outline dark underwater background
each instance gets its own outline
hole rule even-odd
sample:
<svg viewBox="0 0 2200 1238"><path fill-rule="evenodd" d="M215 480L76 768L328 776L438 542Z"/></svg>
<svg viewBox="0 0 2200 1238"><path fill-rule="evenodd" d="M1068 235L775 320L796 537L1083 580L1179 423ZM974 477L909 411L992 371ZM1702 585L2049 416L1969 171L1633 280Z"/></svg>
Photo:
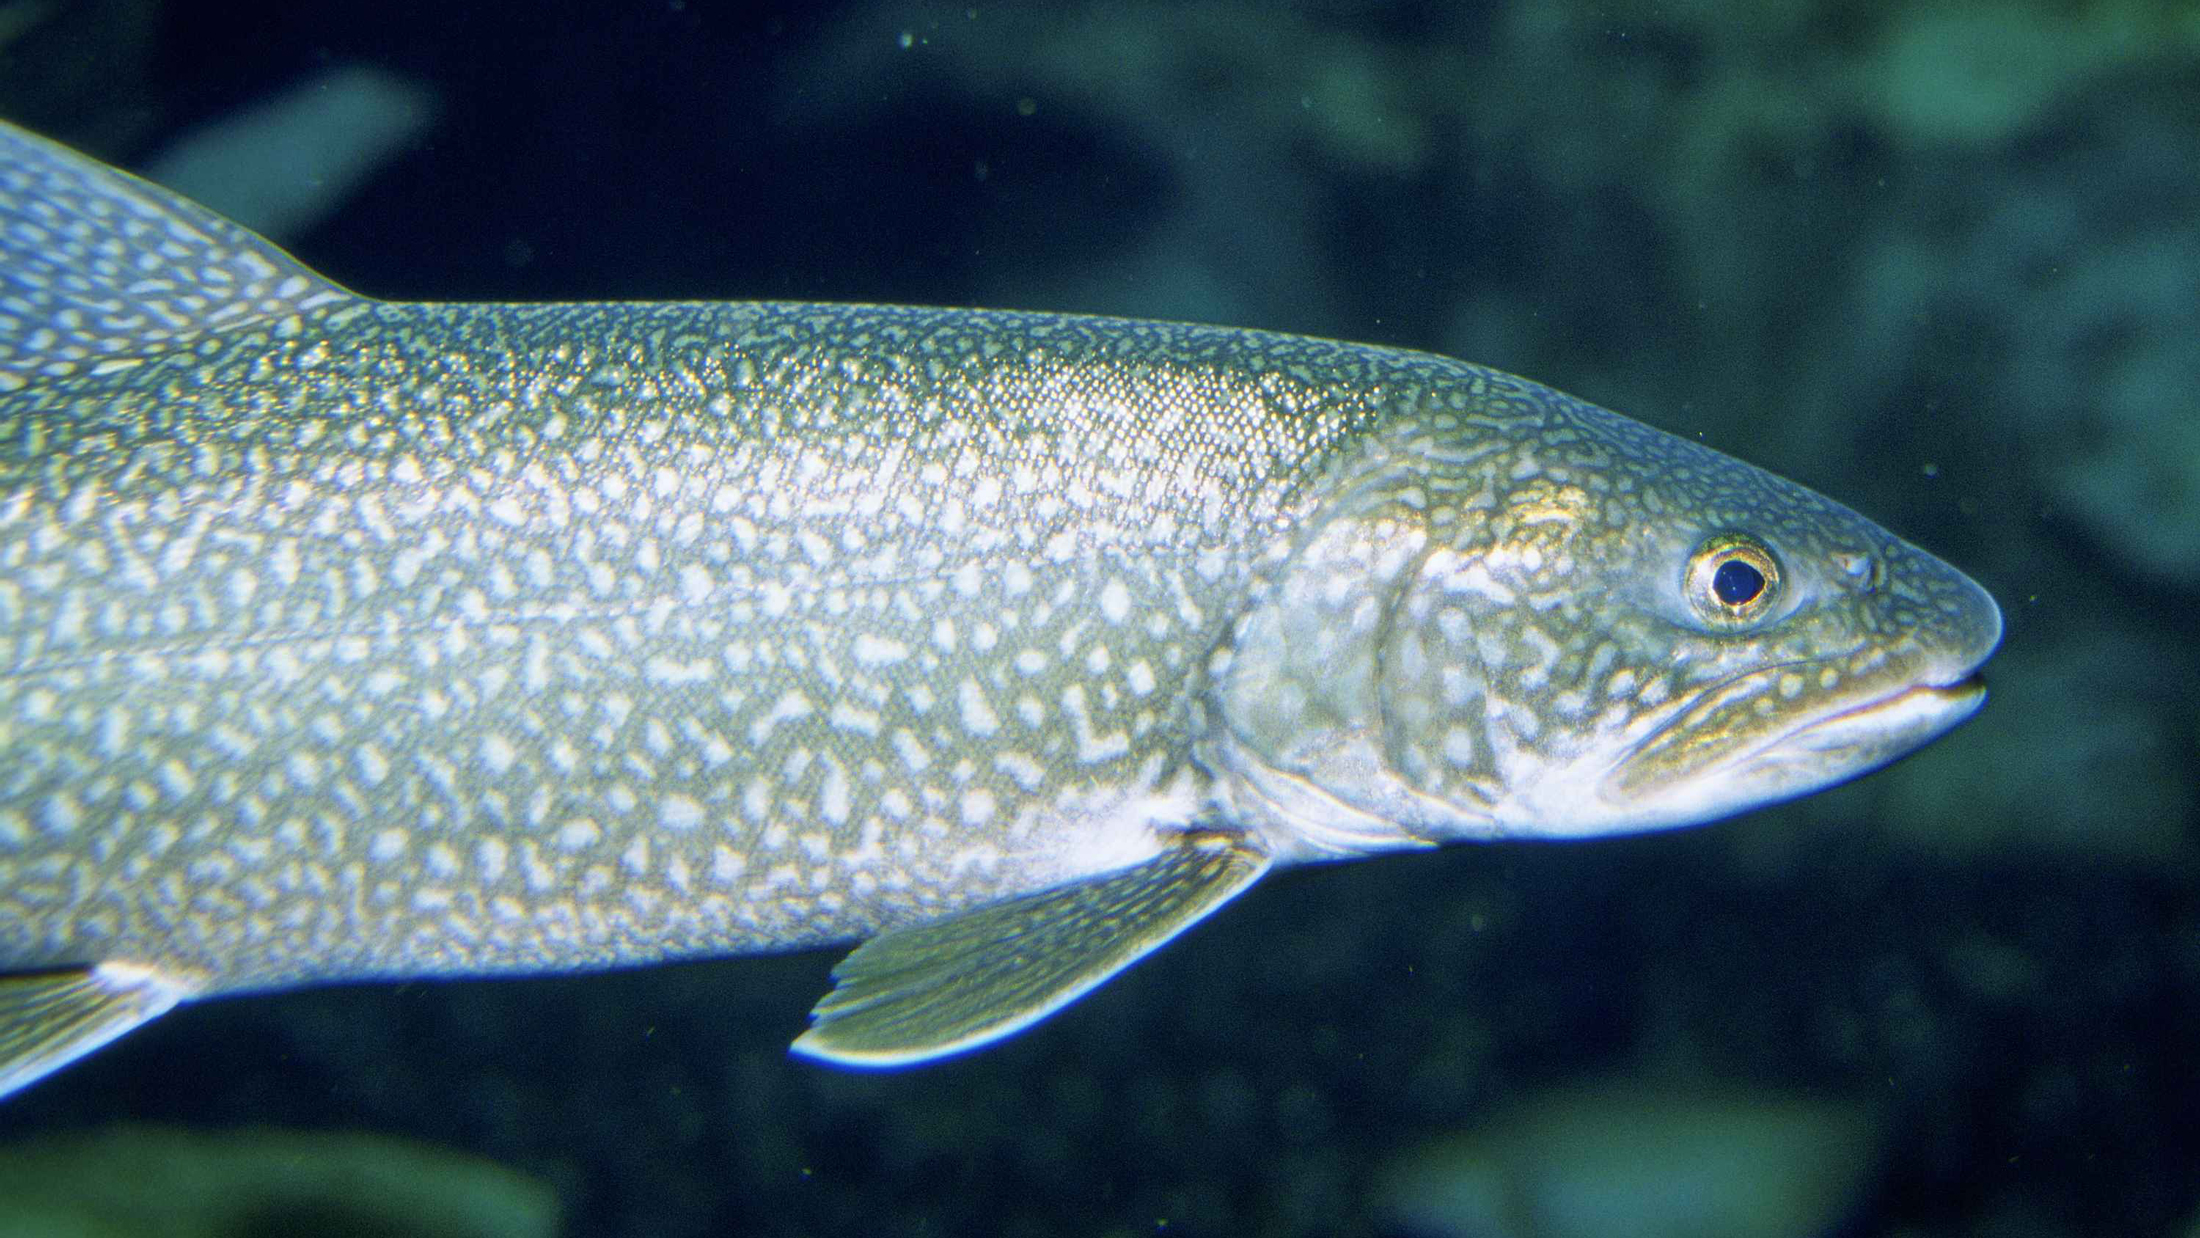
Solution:
<svg viewBox="0 0 2200 1238"><path fill-rule="evenodd" d="M697 0L214 2L0 0L0 115L189 190L363 293L441 299L853 299L1088 311L1266 327L1432 349L1520 372L1826 490L1967 570L2001 600L2009 631L1980 718L1894 769L1800 803L1673 835L1577 844L1480 846L1285 874L1052 1021L986 1053L906 1074L845 1074L787 1057L834 952L557 978L347 987L186 1007L0 1106L0 1234L413 1235L1635 1235L2200 1238L2200 38L2190 0L1510 3L707 4Z"/></svg>

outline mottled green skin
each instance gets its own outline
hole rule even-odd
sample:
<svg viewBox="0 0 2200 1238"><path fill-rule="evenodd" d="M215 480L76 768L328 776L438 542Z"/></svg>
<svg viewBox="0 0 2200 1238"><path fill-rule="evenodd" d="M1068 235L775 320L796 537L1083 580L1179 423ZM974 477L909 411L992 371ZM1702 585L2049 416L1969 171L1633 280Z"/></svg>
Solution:
<svg viewBox="0 0 2200 1238"><path fill-rule="evenodd" d="M1235 871L1473 837L1604 834L1698 822L1855 775L1932 738L1978 705L1968 677L1999 638L1994 604L1962 575L1803 487L1528 382L1437 356L1229 329L985 311L749 304L462 306L377 303L337 290L230 224L4 125L0 134L0 657L0 971L108 963L71 1002L150 980L158 1000L346 977L601 966L848 939L1149 861L1190 829L1235 848ZM1757 610L1727 613L1703 590L1709 547L1738 532L1779 564ZM36 1004L14 1034L44 1054Z"/></svg>
<svg viewBox="0 0 2200 1238"><path fill-rule="evenodd" d="M1406 354L1189 327L930 310L738 305L478 307L372 304L229 333L143 365L0 395L0 916L0 963L21 966L124 957L202 973L213 988L361 974L576 965L815 943L1059 879L1062 823L1045 817L1064 793L1143 793L1183 774L1201 667L1242 605L1254 561L1285 546L1333 456L1384 414L1372 387L1484 375Z"/></svg>

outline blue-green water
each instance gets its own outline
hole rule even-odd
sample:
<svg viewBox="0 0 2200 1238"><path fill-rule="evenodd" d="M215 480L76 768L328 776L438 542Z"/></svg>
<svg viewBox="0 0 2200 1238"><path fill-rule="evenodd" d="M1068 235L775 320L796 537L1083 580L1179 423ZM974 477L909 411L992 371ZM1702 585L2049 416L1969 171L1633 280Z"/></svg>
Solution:
<svg viewBox="0 0 2200 1238"><path fill-rule="evenodd" d="M491 1159L549 1184L573 1234L1393 1234L1381 1166L1584 1078L1712 1078L1733 1089L1859 1097L1874 1114L1867 1162L1824 1223L1855 1235L2188 1235L2200 1221L2200 670L2189 631L2200 594L2200 29L2177 3L2082 6L1727 6L1104 5L1040 12L874 3L766 9L682 3L212 5L119 0L73 9L0 6L0 114L142 168L187 135L339 67L369 65L415 92L421 123L285 242L332 277L379 296L491 299L804 298L983 304L1209 320L1427 347L1515 370L1766 465L1842 498L1974 574L2001 598L2010 628L1983 717L1896 769L1807 802L1692 833L1585 845L1483 847L1286 875L1048 1025L985 1054L912 1074L849 1076L785 1056L834 959L824 953L571 979L366 987L192 1006L0 1106L0 1145L129 1121L384 1132ZM336 148L368 120L342 112L316 143ZM280 196L301 174L247 163Z"/></svg>

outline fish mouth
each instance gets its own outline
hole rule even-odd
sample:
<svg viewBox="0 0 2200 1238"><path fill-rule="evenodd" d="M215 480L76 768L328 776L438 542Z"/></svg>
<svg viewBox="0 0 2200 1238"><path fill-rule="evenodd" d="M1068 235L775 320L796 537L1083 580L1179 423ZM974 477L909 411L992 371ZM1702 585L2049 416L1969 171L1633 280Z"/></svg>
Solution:
<svg viewBox="0 0 2200 1238"><path fill-rule="evenodd" d="M1973 672L1950 683L1920 683L1820 716L1776 737L1739 759L1748 762L1792 748L1821 753L1846 749L1892 749L1882 758L1860 767L1858 774L1876 768L1958 725L1982 707L1988 695L1983 674Z"/></svg>
<svg viewBox="0 0 2200 1238"><path fill-rule="evenodd" d="M1800 796L1861 777L1906 756L1969 718L1983 705L1987 694L1983 677L1972 669L1944 682L1911 680L1879 693L1838 703L1763 737L1689 764L1685 772L1662 783L1660 763L1682 755L1671 750L1640 761L1649 752L1677 741L1695 710L1686 711L1610 768L1600 791L1609 811L1596 832L1614 833L1667 828L1720 818ZM1763 670L1738 676L1715 689L1717 703L1699 702L1699 709L1731 708L1759 693L1770 680Z"/></svg>
<svg viewBox="0 0 2200 1238"><path fill-rule="evenodd" d="M1917 683L1830 711L1803 722L1721 762L1709 773L1742 786L1755 786L1762 803L1787 798L1859 777L1884 767L1931 742L1975 714L1984 704L1988 693L1983 675L1973 672L1947 683Z"/></svg>

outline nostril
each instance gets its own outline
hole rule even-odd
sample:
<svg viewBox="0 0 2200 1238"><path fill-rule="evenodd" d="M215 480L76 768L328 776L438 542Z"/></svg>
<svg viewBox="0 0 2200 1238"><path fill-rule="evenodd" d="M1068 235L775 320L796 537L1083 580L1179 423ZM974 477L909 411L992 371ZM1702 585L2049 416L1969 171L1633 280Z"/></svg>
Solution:
<svg viewBox="0 0 2200 1238"><path fill-rule="evenodd" d="M1864 551L1843 551L1832 554L1832 560L1848 585L1860 593L1868 595L1877 592L1884 583L1886 573L1885 560Z"/></svg>

